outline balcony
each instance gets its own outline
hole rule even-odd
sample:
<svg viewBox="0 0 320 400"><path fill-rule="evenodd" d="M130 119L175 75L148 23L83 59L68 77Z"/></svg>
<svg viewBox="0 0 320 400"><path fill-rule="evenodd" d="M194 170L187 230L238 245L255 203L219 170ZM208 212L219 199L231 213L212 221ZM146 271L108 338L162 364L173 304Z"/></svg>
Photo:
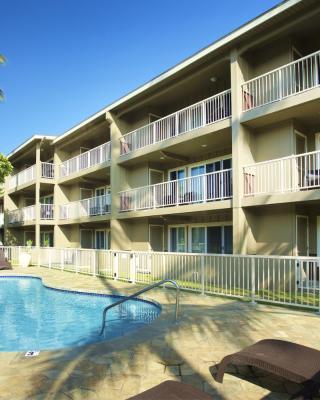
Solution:
<svg viewBox="0 0 320 400"><path fill-rule="evenodd" d="M191 204L204 203L213 201L230 199L232 196L232 168L224 170L178 180L170 181L143 187L126 191L120 192L120 211L123 212L158 208Z"/></svg>
<svg viewBox="0 0 320 400"><path fill-rule="evenodd" d="M110 161L111 157L111 143L107 142L90 150L68 160L64 162L60 165L60 178L63 178L73 174L104 163Z"/></svg>
<svg viewBox="0 0 320 400"><path fill-rule="evenodd" d="M36 164L33 165L14 175L9 179L9 189L13 189L19 186L27 184L32 182L36 180ZM54 164L50 163L41 162L41 178L48 179L54 179Z"/></svg>
<svg viewBox="0 0 320 400"><path fill-rule="evenodd" d="M30 206L8 212L8 223L11 224L30 222L35 222L36 218L36 205ZM51 204L40 204L40 220L54 220L54 206Z"/></svg>
<svg viewBox="0 0 320 400"><path fill-rule="evenodd" d="M320 151L311 152L258 163L250 165L244 167L243 171L244 175L244 196L254 196L303 191L320 188Z"/></svg>
<svg viewBox="0 0 320 400"><path fill-rule="evenodd" d="M176 137L182 134L222 120L231 116L231 89L221 93L183 109L124 135L120 140L120 155L124 155L153 144L164 141L171 138Z"/></svg>
<svg viewBox="0 0 320 400"><path fill-rule="evenodd" d="M242 108L244 112L264 105L278 101L316 87L320 85L320 51L317 52L290 63L246 82L242 86Z"/></svg>
<svg viewBox="0 0 320 400"><path fill-rule="evenodd" d="M100 216L109 214L111 209L111 200L110 193L106 195L98 196L78 201L68 203L64 205L60 206L60 220L68 220L84 218L89 217Z"/></svg>

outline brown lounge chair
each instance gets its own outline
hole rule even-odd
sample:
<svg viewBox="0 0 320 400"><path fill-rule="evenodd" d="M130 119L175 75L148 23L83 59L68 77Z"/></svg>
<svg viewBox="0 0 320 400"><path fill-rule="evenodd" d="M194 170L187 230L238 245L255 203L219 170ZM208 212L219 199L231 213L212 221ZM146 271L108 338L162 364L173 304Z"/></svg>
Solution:
<svg viewBox="0 0 320 400"><path fill-rule="evenodd" d="M222 383L224 374L227 367L230 364L251 366L299 384L302 384L303 389L298 395L311 395L320 389L320 351L294 343L281 340L266 339L258 342L236 353L226 356L219 364L217 373L214 377L217 382Z"/></svg>
<svg viewBox="0 0 320 400"><path fill-rule="evenodd" d="M126 400L212 400L213 398L207 394L199 390L188 384L168 380L138 395L131 397Z"/></svg>
<svg viewBox="0 0 320 400"><path fill-rule="evenodd" d="M4 250L0 250L0 270L5 270L12 269L12 267L10 263L9 263L5 257L5 255L3 251Z"/></svg>

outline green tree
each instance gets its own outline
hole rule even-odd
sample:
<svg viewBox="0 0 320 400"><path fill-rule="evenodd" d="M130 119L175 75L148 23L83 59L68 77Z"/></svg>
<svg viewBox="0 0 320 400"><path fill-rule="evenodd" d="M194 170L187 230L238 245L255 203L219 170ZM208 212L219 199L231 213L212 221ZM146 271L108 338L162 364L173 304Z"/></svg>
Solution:
<svg viewBox="0 0 320 400"><path fill-rule="evenodd" d="M6 60L4 56L0 54L0 64L4 64ZM3 100L4 96L3 92L0 88L0 100Z"/></svg>
<svg viewBox="0 0 320 400"><path fill-rule="evenodd" d="M6 156L1 153L0 154L0 194L2 191L2 187L5 181L5 178L12 173L13 169L13 167L9 160Z"/></svg>

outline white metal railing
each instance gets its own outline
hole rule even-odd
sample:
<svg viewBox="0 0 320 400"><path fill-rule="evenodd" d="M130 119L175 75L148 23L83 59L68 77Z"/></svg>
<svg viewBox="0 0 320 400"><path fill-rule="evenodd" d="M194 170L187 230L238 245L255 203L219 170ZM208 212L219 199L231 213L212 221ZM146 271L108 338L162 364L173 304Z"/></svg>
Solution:
<svg viewBox="0 0 320 400"><path fill-rule="evenodd" d="M49 179L53 179L54 177L54 164L52 163L41 162L41 177L44 178Z"/></svg>
<svg viewBox="0 0 320 400"><path fill-rule="evenodd" d="M35 180L37 175L36 172L36 164L35 164L31 166L14 175L10 177L9 182L9 189L12 189L21 185L23 185L31 182ZM41 178L52 179L54 178L54 164L50 163L41 162Z"/></svg>
<svg viewBox="0 0 320 400"><path fill-rule="evenodd" d="M243 170L244 176L244 195L249 196L276 193L281 193L320 188L320 151L311 152L267 161L245 166Z"/></svg>
<svg viewBox="0 0 320 400"><path fill-rule="evenodd" d="M8 212L8 220L9 224L33 221L36 219L36 207L37 206L34 205L26 207L19 209L14 210Z"/></svg>
<svg viewBox="0 0 320 400"><path fill-rule="evenodd" d="M231 116L231 91L230 89L223 92L185 108L158 120L152 123L137 129L124 135L120 140L120 156L152 144L166 140L179 135L224 119Z"/></svg>
<svg viewBox="0 0 320 400"><path fill-rule="evenodd" d="M10 224L34 221L36 220L36 205L30 206L8 212L8 223ZM54 220L54 206L51 204L40 204L40 220Z"/></svg>
<svg viewBox="0 0 320 400"><path fill-rule="evenodd" d="M98 196L86 199L68 203L64 205L60 206L60 219L66 220L67 219L79 219L77 218L96 216L109 214L111 210L111 198L110 194L105 194L107 195Z"/></svg>
<svg viewBox="0 0 320 400"><path fill-rule="evenodd" d="M147 209L164 207L196 203L227 199L232 197L232 168L220 171L214 172L187 178L165 182L120 192L120 211L126 211Z"/></svg>
<svg viewBox="0 0 320 400"><path fill-rule="evenodd" d="M44 267L103 276L110 278L147 285L166 279L174 280L183 289L206 294L213 294L265 302L320 310L320 288L319 283L320 257L302 257L203 254L195 253L139 252L104 250L78 249L72 248L65 249L44 247L40 248L12 247L5 247L0 248L12 264L18 265L21 252L30 251L32 258L32 263Z"/></svg>
<svg viewBox="0 0 320 400"><path fill-rule="evenodd" d="M33 165L14 175L9 178L9 189L12 189L18 186L34 181L36 178L36 165Z"/></svg>
<svg viewBox="0 0 320 400"><path fill-rule="evenodd" d="M81 171L100 164L110 161L111 155L111 145L109 141L77 156L63 162L60 166L60 177L65 177L77 172Z"/></svg>
<svg viewBox="0 0 320 400"><path fill-rule="evenodd" d="M257 77L242 84L242 109L245 111L267 104L277 101L315 87L320 86L320 50L314 53Z"/></svg>
<svg viewBox="0 0 320 400"><path fill-rule="evenodd" d="M54 208L53 204L41 204L40 207L40 219L43 220L53 220L54 218Z"/></svg>

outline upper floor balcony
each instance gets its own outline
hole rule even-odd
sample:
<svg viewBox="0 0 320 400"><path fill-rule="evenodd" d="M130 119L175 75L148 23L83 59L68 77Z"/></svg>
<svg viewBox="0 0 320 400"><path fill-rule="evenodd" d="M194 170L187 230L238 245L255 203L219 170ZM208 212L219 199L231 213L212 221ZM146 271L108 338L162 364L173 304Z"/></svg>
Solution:
<svg viewBox="0 0 320 400"><path fill-rule="evenodd" d="M166 207L170 207L203 203L221 200L226 200L232 198L232 168L219 171L165 182L120 192L120 212L142 210Z"/></svg>
<svg viewBox="0 0 320 400"><path fill-rule="evenodd" d="M19 209L13 210L8 212L8 224L24 223L28 222L33 224L36 220L36 208L35 204L30 206ZM54 219L54 206L51 204L40 204L40 220L46 221L50 221Z"/></svg>
<svg viewBox="0 0 320 400"><path fill-rule="evenodd" d="M110 161L111 157L111 143L107 142L68 160L64 161L60 166L60 178L64 178L88 169L90 168Z"/></svg>
<svg viewBox="0 0 320 400"><path fill-rule="evenodd" d="M292 155L287 157L256 163L243 167L244 181L244 197L264 195L281 194L300 191L307 196L307 191L320 188L320 151L315 151L297 155Z"/></svg>
<svg viewBox="0 0 320 400"><path fill-rule="evenodd" d="M287 64L257 77L246 82L242 86L242 107L243 111L251 110L289 97L319 86L320 84L320 50L314 53Z"/></svg>
<svg viewBox="0 0 320 400"><path fill-rule="evenodd" d="M120 140L120 155L124 155L153 144L161 142L178 136L185 133L225 119L231 117L231 91L230 89L192 105L137 129L124 135Z"/></svg>
<svg viewBox="0 0 320 400"><path fill-rule="evenodd" d="M35 181L37 177L36 168L36 164L31 166L14 175L9 178L8 186L9 190L13 189L20 186L29 184ZM51 163L41 162L41 174L40 178L49 179L54 179L54 164Z"/></svg>
<svg viewBox="0 0 320 400"><path fill-rule="evenodd" d="M97 196L90 198L72 202L60 206L60 214L59 216L61 220L71 220L92 217L101 216L105 215L110 214L111 208L111 197L109 193L105 195Z"/></svg>

